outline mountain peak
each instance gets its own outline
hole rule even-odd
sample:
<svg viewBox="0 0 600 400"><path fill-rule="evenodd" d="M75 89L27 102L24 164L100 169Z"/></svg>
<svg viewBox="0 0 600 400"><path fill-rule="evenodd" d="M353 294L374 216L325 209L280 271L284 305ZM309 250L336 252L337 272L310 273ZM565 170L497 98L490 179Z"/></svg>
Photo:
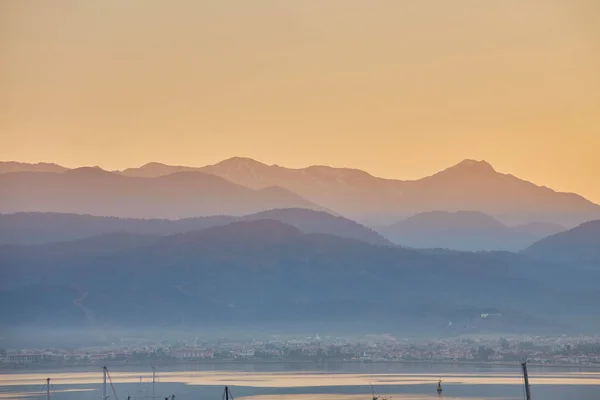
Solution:
<svg viewBox="0 0 600 400"><path fill-rule="evenodd" d="M487 162L483 160L479 161L471 159L465 159L457 164L437 173L432 176L442 176L455 175L459 177L472 176L488 176L496 173L496 172L492 165Z"/></svg>
<svg viewBox="0 0 600 400"><path fill-rule="evenodd" d="M484 160L479 160L481 161L470 159L466 159L450 168L455 168L479 170L484 171L484 170L488 171L495 172L495 170L491 164Z"/></svg>
<svg viewBox="0 0 600 400"><path fill-rule="evenodd" d="M237 168L246 167L268 167L268 165L250 158L244 157L238 157L236 156L219 162L213 165L216 166L233 166Z"/></svg>
<svg viewBox="0 0 600 400"><path fill-rule="evenodd" d="M140 167L140 169L148 168L165 167L171 167L168 165L163 163L155 162L148 162Z"/></svg>
<svg viewBox="0 0 600 400"><path fill-rule="evenodd" d="M191 171L198 170L198 168L181 166L175 166L157 162L149 162L138 168L129 168L122 171L121 174L126 176L147 177L157 177L167 175L174 173L186 171Z"/></svg>
<svg viewBox="0 0 600 400"><path fill-rule="evenodd" d="M81 167L73 169L67 170L63 173L67 175L80 176L86 176L90 177L97 176L109 176L114 174L105 170L98 166L91 167Z"/></svg>

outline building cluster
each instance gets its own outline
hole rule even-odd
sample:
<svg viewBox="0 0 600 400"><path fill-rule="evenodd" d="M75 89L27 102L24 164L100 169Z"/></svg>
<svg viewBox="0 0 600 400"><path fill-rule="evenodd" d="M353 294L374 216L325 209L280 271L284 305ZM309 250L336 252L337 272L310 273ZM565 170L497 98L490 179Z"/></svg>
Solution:
<svg viewBox="0 0 600 400"><path fill-rule="evenodd" d="M7 366L37 364L60 365L81 365L160 362L209 362L232 361L260 362L277 361L350 362L395 362L406 361L455 362L516 362L526 358L531 363L551 364L600 365L600 337L510 337L506 338L490 337L467 337L424 340L398 339L388 335L373 335L352 339L339 337L279 338L264 340L203 342L197 339L190 342L180 341L175 343L112 345L74 350L60 349L0 349L0 364Z"/></svg>

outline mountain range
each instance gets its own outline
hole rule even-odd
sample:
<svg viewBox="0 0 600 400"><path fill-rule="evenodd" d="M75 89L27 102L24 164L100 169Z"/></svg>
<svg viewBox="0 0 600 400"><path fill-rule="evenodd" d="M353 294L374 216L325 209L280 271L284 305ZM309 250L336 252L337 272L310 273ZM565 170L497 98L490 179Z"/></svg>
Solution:
<svg viewBox="0 0 600 400"><path fill-rule="evenodd" d="M91 167L84 167L59 173L35 172L18 172L0 175L0 185L2 192L0 199L0 211L6 213L38 211L76 213L122 217L145 218L180 218L223 214L240 215L277 208L303 208L319 210L323 208L283 188L274 186L257 189L251 189L228 181L220 177L200 172L180 172L154 178L144 178L130 177Z"/></svg>
<svg viewBox="0 0 600 400"><path fill-rule="evenodd" d="M522 250L541 239L566 229L562 225L551 223L531 223L510 227L503 224L492 217L483 213L474 211L467 211L451 212L437 211L420 213L404 220L393 224L377 227L378 231L394 243L416 248L441 248L466 251L487 251L500 250L517 251Z"/></svg>
<svg viewBox="0 0 600 400"><path fill-rule="evenodd" d="M549 223L533 223L512 227L508 227L489 216L478 212L438 212L420 213L401 222L372 229L340 216L335 216L323 211L295 208L269 210L243 216L220 215L173 220L165 219L143 219L108 217L67 213L22 212L11 214L0 214L0 244L34 244L81 239L106 233L123 232L163 236L225 225L232 222L262 219L273 219L292 225L306 233L323 233L358 240L377 245L397 245L416 248L439 248L464 251L495 251L500 250L517 251L522 250L541 239L566 229L562 226Z"/></svg>
<svg viewBox="0 0 600 400"><path fill-rule="evenodd" d="M157 236L164 236L226 225L235 222L269 219L287 223L305 233L317 233L328 234L381 246L388 246L393 244L378 233L351 220L324 212L305 209L293 208L289 209L275 209L239 217L225 215L208 217L188 218L176 220L160 219L140 219L109 217L76 214L44 213L39 212L31 213L0 214L0 244L38 244L85 239L94 236L118 232Z"/></svg>
<svg viewBox="0 0 600 400"><path fill-rule="evenodd" d="M600 266L600 207L576 194L560 193L496 171L487 162L467 160L427 178L411 181L378 178L360 170L317 166L295 170L240 157L199 168L152 163L123 171L106 171L96 167L66 168L53 164L0 163L0 330L10 326L160 327L171 326L250 326L298 324L309 329L337 325L354 330L385 329L420 332L459 333L477 330L563 332L600 329L598 315ZM489 313L502 316L490 320L479 317Z"/></svg>
<svg viewBox="0 0 600 400"><path fill-rule="evenodd" d="M551 223L572 227L586 221L600 218L600 206L576 194L558 192L497 171L486 161L465 160L432 176L410 181L379 178L357 169L318 166L296 169L264 164L248 158L235 157L215 164L202 167L172 166L156 163L109 173L98 169L82 168L67 171L39 172L39 164L19 164L20 173L7 173L0 176L0 186L7 195L0 199L0 212L35 211L72 212L128 217L170 218L213 215L221 213L240 215L274 208L297 207L324 210L373 226L398 222L421 212L442 211L454 212L466 210L483 212L509 226L531 223ZM11 170L2 163L0 171ZM139 202L139 207L131 205ZM80 179L69 176L78 175Z"/></svg>
<svg viewBox="0 0 600 400"><path fill-rule="evenodd" d="M428 329L444 332L452 320L462 331L464 326L507 331L538 330L566 331L598 327L596 306L600 294L595 283L600 271L581 269L576 276L561 266L537 261L526 254L504 253L476 253L418 250L376 245L326 234L306 233L288 224L269 219L257 219L167 236L114 233L75 241L34 245L0 245L0 320L2 325L122 327L201 326L245 326L276 322L281 328L292 321L324 329L338 324L363 330L373 326L400 331ZM502 314L496 322L481 320L481 313Z"/></svg>

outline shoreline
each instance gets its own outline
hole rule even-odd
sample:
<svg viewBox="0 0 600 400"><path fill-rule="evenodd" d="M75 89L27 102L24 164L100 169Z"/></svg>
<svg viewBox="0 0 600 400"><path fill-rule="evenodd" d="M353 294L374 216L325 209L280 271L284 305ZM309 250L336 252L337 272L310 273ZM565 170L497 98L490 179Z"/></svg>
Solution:
<svg viewBox="0 0 600 400"><path fill-rule="evenodd" d="M512 362L504 361L493 362L477 361L424 360L397 360L365 361L356 360L344 361L276 360L262 360L258 361L246 360L206 360L180 361L170 360L166 362L157 361L155 364L162 367L187 365L191 366L196 365L246 365L251 364L264 365L287 364L311 364L315 365L336 364L376 364L380 365L391 364L451 365L474 366L519 366L520 362L516 361ZM113 368L142 366L148 369L148 360L137 362L116 362L112 363L108 360L110 362L94 364L83 364L61 365L53 364L5 365L0 365L0 373L5 373L29 371L32 372L39 371L91 369L100 368L105 365L110 366ZM528 366L538 368L542 367L596 370L600 371L600 364L549 364L528 362Z"/></svg>

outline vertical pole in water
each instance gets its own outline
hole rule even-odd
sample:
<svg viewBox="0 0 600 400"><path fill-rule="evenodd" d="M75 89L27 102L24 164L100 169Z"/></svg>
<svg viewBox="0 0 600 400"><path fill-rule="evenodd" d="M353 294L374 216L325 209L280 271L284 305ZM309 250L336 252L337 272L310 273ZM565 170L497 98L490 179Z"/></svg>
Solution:
<svg viewBox="0 0 600 400"><path fill-rule="evenodd" d="M227 385L225 388L225 400L229 400L229 391Z"/></svg>
<svg viewBox="0 0 600 400"><path fill-rule="evenodd" d="M50 378L47 378L46 381L46 399L49 400L50 400Z"/></svg>
<svg viewBox="0 0 600 400"><path fill-rule="evenodd" d="M155 396L155 386L156 368L154 363L153 365L153 369L152 386L152 397L154 400Z"/></svg>
<svg viewBox="0 0 600 400"><path fill-rule="evenodd" d="M105 400L108 398L107 393L107 368L105 365L103 368L103 384L102 395L102 399Z"/></svg>
<svg viewBox="0 0 600 400"><path fill-rule="evenodd" d="M525 389L526 400L531 400L530 388L529 383L527 370L526 363L525 361L521 363L521 364L523 372Z"/></svg>

